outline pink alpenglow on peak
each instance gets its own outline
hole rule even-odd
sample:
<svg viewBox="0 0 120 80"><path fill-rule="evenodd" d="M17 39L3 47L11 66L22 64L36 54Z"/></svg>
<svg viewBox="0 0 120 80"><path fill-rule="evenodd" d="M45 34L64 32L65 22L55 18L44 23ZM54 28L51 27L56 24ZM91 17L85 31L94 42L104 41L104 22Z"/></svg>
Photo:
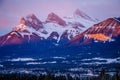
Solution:
<svg viewBox="0 0 120 80"><path fill-rule="evenodd" d="M59 24L60 25L65 26L66 24L66 22L57 15L56 14L52 12L53 13L48 14L48 18L47 16L46 22L55 22Z"/></svg>
<svg viewBox="0 0 120 80"><path fill-rule="evenodd" d="M85 19L88 20L92 21L97 22L98 20L92 18L85 13L80 10L81 9L76 9L74 13L75 18L76 17L80 17Z"/></svg>

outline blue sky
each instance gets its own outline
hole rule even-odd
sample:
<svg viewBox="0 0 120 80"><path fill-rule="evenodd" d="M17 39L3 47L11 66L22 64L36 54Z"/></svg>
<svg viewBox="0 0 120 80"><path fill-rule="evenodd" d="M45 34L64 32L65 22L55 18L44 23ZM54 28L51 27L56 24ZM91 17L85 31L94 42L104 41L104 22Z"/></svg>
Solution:
<svg viewBox="0 0 120 80"><path fill-rule="evenodd" d="M34 13L39 19L44 20L50 12L54 12L60 16L63 16L68 15L66 16L72 15L75 10L75 9L79 8L82 11L88 14L88 15L98 19L103 20L109 17L119 17L120 15L120 4L119 6L120 0L0 0L0 35L3 35L12 30L12 28L18 25L19 20L20 18L29 14Z"/></svg>

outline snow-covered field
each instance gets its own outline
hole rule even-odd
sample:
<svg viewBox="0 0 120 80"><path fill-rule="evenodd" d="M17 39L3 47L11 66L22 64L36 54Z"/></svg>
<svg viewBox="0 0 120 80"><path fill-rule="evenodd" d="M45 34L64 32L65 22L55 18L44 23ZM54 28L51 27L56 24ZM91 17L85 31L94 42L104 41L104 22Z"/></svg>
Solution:
<svg viewBox="0 0 120 80"><path fill-rule="evenodd" d="M44 58L36 58L24 57L12 58L0 59L0 73L9 73L7 72L12 73L17 72L17 73L21 72L19 73L43 73L50 70L51 71L55 72L57 71L62 72L62 71L66 73L70 72L71 74L75 72L77 72L81 73L85 76L94 76L97 74L95 73L90 72L93 71L100 71L102 67L106 68L107 69L108 67L108 70L113 70L113 71L118 68L114 67L117 65L119 68L120 66L120 57L114 58L109 58L95 57L87 59L88 58L83 59L73 58L73 56L52 56L54 57ZM56 75L58 75L57 72ZM60 72L59 74L61 74ZM111 65L113 66L110 66Z"/></svg>
<svg viewBox="0 0 120 80"><path fill-rule="evenodd" d="M98 65L107 64L116 63L120 63L120 57L116 58L106 58L94 57L96 58L86 59L82 59L83 62L82 65ZM89 62L90 61L92 62Z"/></svg>
<svg viewBox="0 0 120 80"><path fill-rule="evenodd" d="M73 66L74 64L74 67L85 66L89 65L90 67L90 65L95 66L104 65L115 64L119 64L120 66L120 57L114 58L105 58L97 57L86 59L88 58L82 59L67 57L59 56L53 56L55 57L45 58L32 58L26 57L28 58L23 57L25 58L20 57L16 58L12 58L3 60L0 61L0 67L10 68L8 67L12 66L10 67L16 67L16 68L20 65L21 68L27 66L27 67L33 65L33 66L37 65L36 66L46 65L50 66L48 65L55 67L58 65L63 66L66 68L65 66L67 65L68 66L69 64L69 68Z"/></svg>

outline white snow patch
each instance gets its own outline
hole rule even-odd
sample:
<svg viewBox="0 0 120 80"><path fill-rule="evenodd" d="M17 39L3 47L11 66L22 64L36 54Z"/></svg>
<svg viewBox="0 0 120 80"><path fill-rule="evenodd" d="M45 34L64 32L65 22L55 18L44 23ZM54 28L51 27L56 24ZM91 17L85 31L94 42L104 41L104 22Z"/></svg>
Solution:
<svg viewBox="0 0 120 80"><path fill-rule="evenodd" d="M69 64L71 62L67 61L62 61L61 63Z"/></svg>
<svg viewBox="0 0 120 80"><path fill-rule="evenodd" d="M85 69L81 68L70 68L69 71L83 71Z"/></svg>
<svg viewBox="0 0 120 80"><path fill-rule="evenodd" d="M57 56L52 58L56 59L67 59L65 57L61 57L60 57Z"/></svg>
<svg viewBox="0 0 120 80"><path fill-rule="evenodd" d="M46 64L48 62L29 62L25 64L30 65L35 65L42 64Z"/></svg>
<svg viewBox="0 0 120 80"><path fill-rule="evenodd" d="M4 66L0 64L0 67L4 67Z"/></svg>
<svg viewBox="0 0 120 80"><path fill-rule="evenodd" d="M57 42L59 42L62 35L65 31L67 31L68 37L69 40L71 38L68 36L72 35L73 37L77 35L78 34L76 29L71 26L66 26L64 27L58 24L54 23L48 23L44 24L44 29L49 33L44 35L45 39L47 39L50 35L52 32L57 32L59 36L57 39ZM80 33L80 32L79 31L79 33Z"/></svg>
<svg viewBox="0 0 120 80"><path fill-rule="evenodd" d="M34 65L47 64L54 64L58 62L54 61L49 62L51 61L49 61L47 62L29 62L25 64L30 65Z"/></svg>
<svg viewBox="0 0 120 80"><path fill-rule="evenodd" d="M70 22L72 23L75 22L79 22L80 23L84 26L87 28L82 28L82 31L84 31L90 27L94 25L92 24L95 24L95 22L87 20L78 16L72 16L67 18L63 18L67 23L71 23Z"/></svg>
<svg viewBox="0 0 120 80"><path fill-rule="evenodd" d="M48 62L46 63L53 64L58 63L55 61L50 61L52 62Z"/></svg>
<svg viewBox="0 0 120 80"><path fill-rule="evenodd" d="M91 61L93 62L85 62L80 64L85 65L94 65L107 64L116 63L120 63L120 60L119 62L120 57L116 58L111 59L113 58L106 58L94 57L96 58L88 59L83 59L80 61ZM93 60L98 60L96 61L92 61Z"/></svg>
<svg viewBox="0 0 120 80"><path fill-rule="evenodd" d="M13 59L9 59L8 61L35 61L37 59L29 58L17 58Z"/></svg>

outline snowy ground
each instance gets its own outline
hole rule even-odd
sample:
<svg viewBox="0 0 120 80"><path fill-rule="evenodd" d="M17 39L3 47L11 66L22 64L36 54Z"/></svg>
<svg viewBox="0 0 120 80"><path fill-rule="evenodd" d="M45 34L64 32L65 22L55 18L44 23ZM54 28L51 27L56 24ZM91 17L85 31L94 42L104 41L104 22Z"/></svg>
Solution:
<svg viewBox="0 0 120 80"><path fill-rule="evenodd" d="M113 71L120 68L120 57L114 58L106 58L96 57L89 59L86 58L84 59L73 58L73 57L66 55L68 56L55 56L47 58L32 58L28 57L24 58L23 57L3 59L0 60L0 69L2 73L4 73L11 72L9 73L17 72L30 73L37 72L35 73L40 72L38 73L43 72L49 71L56 72L63 72L78 73L76 72L88 75L92 75L97 73L94 72L99 71L100 71L102 67L103 69L103 67L107 69L109 71Z"/></svg>

